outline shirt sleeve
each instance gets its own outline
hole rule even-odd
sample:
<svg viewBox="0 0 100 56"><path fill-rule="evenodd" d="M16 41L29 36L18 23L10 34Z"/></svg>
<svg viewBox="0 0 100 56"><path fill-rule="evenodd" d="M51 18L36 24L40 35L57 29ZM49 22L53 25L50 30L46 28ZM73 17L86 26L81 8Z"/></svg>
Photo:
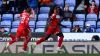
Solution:
<svg viewBox="0 0 100 56"><path fill-rule="evenodd" d="M56 18L56 14L52 14L51 18L53 19Z"/></svg>
<svg viewBox="0 0 100 56"><path fill-rule="evenodd" d="M22 17L22 13L18 15L20 16L21 17Z"/></svg>

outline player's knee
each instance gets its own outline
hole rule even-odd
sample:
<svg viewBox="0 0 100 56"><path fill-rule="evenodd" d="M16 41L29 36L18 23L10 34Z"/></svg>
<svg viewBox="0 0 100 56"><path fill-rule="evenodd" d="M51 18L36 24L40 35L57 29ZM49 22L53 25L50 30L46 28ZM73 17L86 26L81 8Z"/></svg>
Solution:
<svg viewBox="0 0 100 56"><path fill-rule="evenodd" d="M64 38L64 37L63 33L58 33L57 36Z"/></svg>
<svg viewBox="0 0 100 56"><path fill-rule="evenodd" d="M49 40L47 39L53 34L48 34L45 38L45 40Z"/></svg>
<svg viewBox="0 0 100 56"><path fill-rule="evenodd" d="M48 37L45 37L45 40L48 40Z"/></svg>

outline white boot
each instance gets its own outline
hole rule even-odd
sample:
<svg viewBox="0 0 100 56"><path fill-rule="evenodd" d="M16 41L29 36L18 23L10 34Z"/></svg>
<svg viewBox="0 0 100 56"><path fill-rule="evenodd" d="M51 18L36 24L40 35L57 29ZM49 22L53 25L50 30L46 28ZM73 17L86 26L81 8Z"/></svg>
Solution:
<svg viewBox="0 0 100 56"><path fill-rule="evenodd" d="M6 49L8 48L10 44L8 42L6 46L5 45Z"/></svg>
<svg viewBox="0 0 100 56"><path fill-rule="evenodd" d="M34 50L36 46L36 43L32 44L32 49Z"/></svg>
<svg viewBox="0 0 100 56"><path fill-rule="evenodd" d="M57 47L57 52L65 52L59 48L61 47Z"/></svg>

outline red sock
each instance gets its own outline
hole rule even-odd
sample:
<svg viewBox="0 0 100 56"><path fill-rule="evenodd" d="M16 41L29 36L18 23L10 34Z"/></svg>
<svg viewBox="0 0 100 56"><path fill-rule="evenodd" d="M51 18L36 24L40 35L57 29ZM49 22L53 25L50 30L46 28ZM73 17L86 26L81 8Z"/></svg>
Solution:
<svg viewBox="0 0 100 56"><path fill-rule="evenodd" d="M16 43L16 39L13 40L9 42L10 45L14 43L15 41Z"/></svg>
<svg viewBox="0 0 100 56"><path fill-rule="evenodd" d="M13 41L15 38L12 34L8 35L12 38Z"/></svg>
<svg viewBox="0 0 100 56"><path fill-rule="evenodd" d="M25 52L27 50L27 46L31 38L29 36L26 42L24 42L24 48L23 48Z"/></svg>
<svg viewBox="0 0 100 56"><path fill-rule="evenodd" d="M46 40L45 39L44 37L43 37L35 43L37 44L37 45Z"/></svg>
<svg viewBox="0 0 100 56"><path fill-rule="evenodd" d="M63 41L63 37L60 37L58 44L58 47L61 47Z"/></svg>
<svg viewBox="0 0 100 56"><path fill-rule="evenodd" d="M29 43L24 42L24 51L28 50L27 49L27 44Z"/></svg>

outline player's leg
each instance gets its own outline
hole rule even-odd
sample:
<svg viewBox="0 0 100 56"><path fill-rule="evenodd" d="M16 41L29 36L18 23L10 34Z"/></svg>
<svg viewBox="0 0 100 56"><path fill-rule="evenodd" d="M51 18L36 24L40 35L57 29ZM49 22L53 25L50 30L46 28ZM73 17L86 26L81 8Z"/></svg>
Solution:
<svg viewBox="0 0 100 56"><path fill-rule="evenodd" d="M33 51L35 49L36 45L37 45L48 39L52 34L49 34L51 35L47 35L46 37L41 37L41 39L36 42L32 45Z"/></svg>
<svg viewBox="0 0 100 56"><path fill-rule="evenodd" d="M48 39L52 34L52 28L49 27L46 33L46 37L41 37L41 39L36 42L34 42L36 43L32 45L33 50L36 46L37 45Z"/></svg>
<svg viewBox="0 0 100 56"><path fill-rule="evenodd" d="M48 39L52 34L48 34L50 35L46 35L46 37L41 37L41 39L36 42L36 46L37 45L44 41Z"/></svg>
<svg viewBox="0 0 100 56"><path fill-rule="evenodd" d="M23 46L25 47L23 49L25 53L29 53L27 51L27 47L29 46L27 46L31 38L27 36L26 38L25 36L24 44Z"/></svg>
<svg viewBox="0 0 100 56"><path fill-rule="evenodd" d="M23 46L24 53L29 54L28 50L27 52L27 47L29 46L27 46L31 38L31 32L26 33L28 32L24 32L24 37L25 35L24 41L24 45L23 43L24 48Z"/></svg>
<svg viewBox="0 0 100 56"><path fill-rule="evenodd" d="M9 34L9 38L10 36L13 41L15 38L16 37L11 34Z"/></svg>
<svg viewBox="0 0 100 56"><path fill-rule="evenodd" d="M15 39L15 36L14 36L8 32L4 32L3 35L7 35L13 39L11 40Z"/></svg>
<svg viewBox="0 0 100 56"><path fill-rule="evenodd" d="M61 50L60 50L63 40L64 36L62 32L61 32L57 34L56 35L60 37L58 41L58 44L57 51L63 51Z"/></svg>
<svg viewBox="0 0 100 56"><path fill-rule="evenodd" d="M46 40L52 35L53 31L54 30L50 27L49 27L46 33L46 37L41 37L41 39L36 42L36 46L37 45Z"/></svg>
<svg viewBox="0 0 100 56"><path fill-rule="evenodd" d="M13 38L8 44L7 42L6 48L7 48L12 44L17 41L18 41L19 37L20 37L19 34L18 35L17 33L15 38L12 34L11 37Z"/></svg>

